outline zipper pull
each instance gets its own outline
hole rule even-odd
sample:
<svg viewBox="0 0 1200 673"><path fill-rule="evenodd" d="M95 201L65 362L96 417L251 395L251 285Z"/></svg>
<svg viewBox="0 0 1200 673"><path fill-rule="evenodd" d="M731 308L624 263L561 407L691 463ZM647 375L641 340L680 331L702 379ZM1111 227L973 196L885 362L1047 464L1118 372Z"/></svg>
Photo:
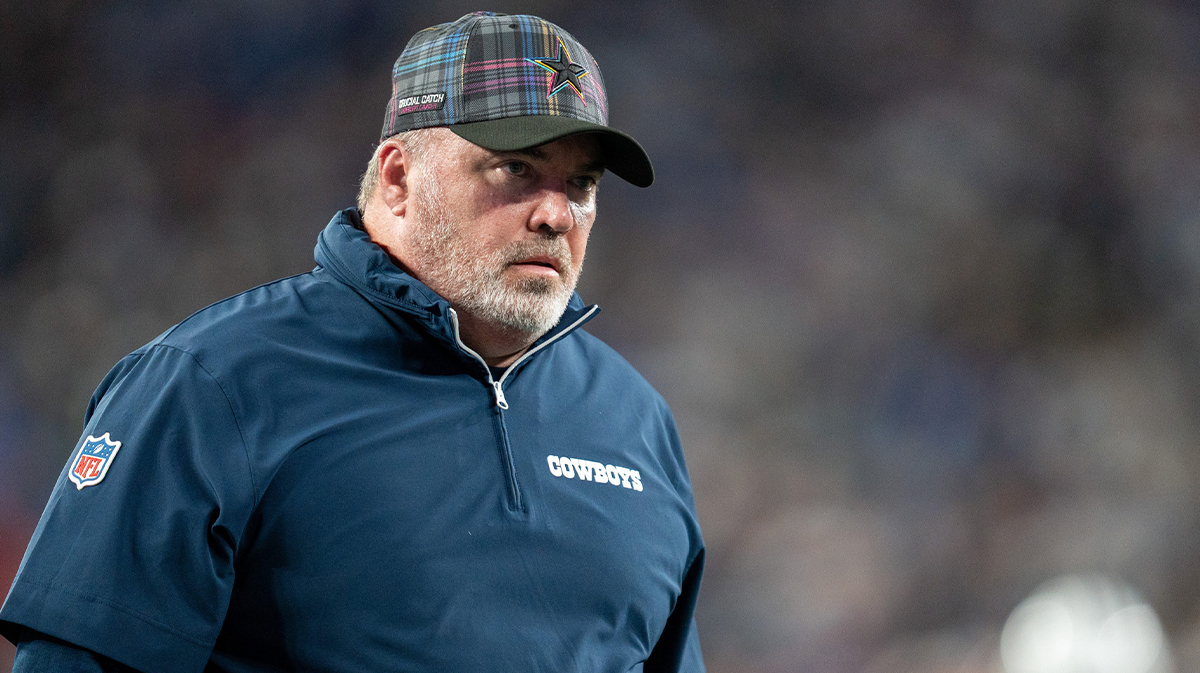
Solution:
<svg viewBox="0 0 1200 673"><path fill-rule="evenodd" d="M504 395L500 381L492 381L492 385L494 389L497 406L501 409L508 409L509 407Z"/></svg>

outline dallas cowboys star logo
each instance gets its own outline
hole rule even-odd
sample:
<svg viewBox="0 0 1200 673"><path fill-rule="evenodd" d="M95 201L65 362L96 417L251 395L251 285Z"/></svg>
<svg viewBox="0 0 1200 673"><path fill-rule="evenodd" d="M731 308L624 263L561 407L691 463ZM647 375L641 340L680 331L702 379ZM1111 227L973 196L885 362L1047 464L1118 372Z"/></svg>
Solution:
<svg viewBox="0 0 1200 673"><path fill-rule="evenodd" d="M547 100L569 85L586 107L586 102L581 91L580 79L588 74L587 69L572 61L562 39L557 37L558 53L555 58L526 58L526 60L537 65L554 74L548 88Z"/></svg>

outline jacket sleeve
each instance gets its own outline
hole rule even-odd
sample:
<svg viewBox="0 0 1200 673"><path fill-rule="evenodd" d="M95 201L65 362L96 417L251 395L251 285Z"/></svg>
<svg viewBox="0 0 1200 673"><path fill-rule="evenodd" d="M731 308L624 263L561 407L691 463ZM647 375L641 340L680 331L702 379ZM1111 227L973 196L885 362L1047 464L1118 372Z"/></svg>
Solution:
<svg viewBox="0 0 1200 673"><path fill-rule="evenodd" d="M25 628L17 647L12 673L137 673L135 670L92 652L30 630Z"/></svg>
<svg viewBox="0 0 1200 673"><path fill-rule="evenodd" d="M644 665L644 673L701 673L705 672L694 616L704 562L704 550L701 549L689 568L684 580L681 594L656 645Z"/></svg>
<svg viewBox="0 0 1200 673"><path fill-rule="evenodd" d="M82 435L57 482L0 613L0 634L15 642L24 626L141 670L202 671L224 619L234 580L234 560L240 536L258 497L237 419L221 385L190 353L160 344L126 358L109 374L94 395Z"/></svg>

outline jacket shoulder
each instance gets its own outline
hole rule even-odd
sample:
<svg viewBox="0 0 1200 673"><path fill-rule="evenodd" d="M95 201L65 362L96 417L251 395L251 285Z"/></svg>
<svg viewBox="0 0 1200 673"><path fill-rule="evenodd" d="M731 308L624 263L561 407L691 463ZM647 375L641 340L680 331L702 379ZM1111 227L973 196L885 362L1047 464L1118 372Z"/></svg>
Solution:
<svg viewBox="0 0 1200 673"><path fill-rule="evenodd" d="M199 358L211 357L217 353L232 355L241 350L253 350L253 345L267 339L272 341L285 337L288 331L306 329L318 322L316 314L328 305L339 304L345 307L346 295L355 293L343 284L331 279L321 268L281 279L249 289L206 306L183 320L140 349L135 354L161 345L185 351Z"/></svg>
<svg viewBox="0 0 1200 673"><path fill-rule="evenodd" d="M595 335L580 329L573 334L572 344L579 349L578 355L586 360L595 371L596 375L616 382L626 394L633 395L643 402L651 402L662 412L670 416L670 410L664 398L640 372L617 351Z"/></svg>

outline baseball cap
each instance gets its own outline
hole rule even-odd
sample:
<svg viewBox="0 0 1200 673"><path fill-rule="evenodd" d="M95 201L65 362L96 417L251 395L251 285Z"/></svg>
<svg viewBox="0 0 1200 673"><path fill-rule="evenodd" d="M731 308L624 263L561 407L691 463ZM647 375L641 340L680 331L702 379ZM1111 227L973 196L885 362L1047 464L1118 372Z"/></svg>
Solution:
<svg viewBox="0 0 1200 673"><path fill-rule="evenodd" d="M422 30L411 38L392 70L393 91L385 117L381 138L420 128L445 126L467 141L496 152L529 148L579 133L593 133L601 145L607 170L638 187L648 187L653 181L653 169L646 151L630 136L608 126L608 105L603 79L594 58L574 37L559 27L536 16L477 12Z"/></svg>

